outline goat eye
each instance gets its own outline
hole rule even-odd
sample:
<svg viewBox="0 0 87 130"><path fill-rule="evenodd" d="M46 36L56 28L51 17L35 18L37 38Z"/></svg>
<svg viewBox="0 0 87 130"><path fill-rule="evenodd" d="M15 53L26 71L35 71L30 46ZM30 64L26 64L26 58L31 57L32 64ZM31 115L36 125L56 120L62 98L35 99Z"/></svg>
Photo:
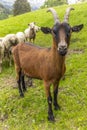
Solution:
<svg viewBox="0 0 87 130"><path fill-rule="evenodd" d="M69 35L71 34L67 33L67 37L71 36Z"/></svg>
<svg viewBox="0 0 87 130"><path fill-rule="evenodd" d="M54 28L53 32L55 35L57 33L55 29Z"/></svg>
<svg viewBox="0 0 87 130"><path fill-rule="evenodd" d="M70 31L69 29L66 35L67 35L68 38L70 35Z"/></svg>

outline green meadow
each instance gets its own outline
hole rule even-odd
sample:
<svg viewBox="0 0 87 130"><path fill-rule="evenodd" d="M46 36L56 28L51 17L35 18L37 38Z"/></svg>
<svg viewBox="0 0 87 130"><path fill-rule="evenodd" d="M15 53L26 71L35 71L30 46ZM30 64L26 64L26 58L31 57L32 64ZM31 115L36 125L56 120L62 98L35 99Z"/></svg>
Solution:
<svg viewBox="0 0 87 130"><path fill-rule="evenodd" d="M87 75L87 3L82 4L72 5L75 9L74 11L71 11L70 16L69 22L71 26L82 24L84 24L84 28L78 33L74 33L72 34L71 43L69 49L69 53L67 54L66 61L66 67L65 80L61 80L59 86L59 94L58 98L61 109L58 111L53 110L54 112L55 120L57 120L53 123L50 123L47 119L47 107L48 109L44 88L43 81L38 80L34 79L33 82L34 80L35 87L28 87L27 91L24 98L19 98L18 88L13 86L17 86L16 83L16 76L15 72L14 65L11 67L9 67L7 62L3 63L3 70L1 74L0 75L0 130L87 130ZM4 37L6 34L19 32L24 30L28 27L28 23L35 21L38 26L43 26L52 27L54 23L53 18L51 13L47 13L46 10L48 9L41 9L36 11L28 13L0 21L0 37ZM51 35L45 35L40 30L37 34L37 36L34 44L41 46L43 46L48 47L52 45L52 39ZM62 22L63 20L65 12L65 11L68 6L64 5L65 6L60 6L54 7L57 12L60 18Z"/></svg>

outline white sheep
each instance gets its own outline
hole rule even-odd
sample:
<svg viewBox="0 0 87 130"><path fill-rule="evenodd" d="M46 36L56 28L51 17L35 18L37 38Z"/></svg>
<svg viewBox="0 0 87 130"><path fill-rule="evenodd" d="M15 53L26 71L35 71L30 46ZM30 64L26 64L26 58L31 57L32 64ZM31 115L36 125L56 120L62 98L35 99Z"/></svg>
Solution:
<svg viewBox="0 0 87 130"><path fill-rule="evenodd" d="M3 43L2 42L1 37L0 39L0 74L2 71L2 62L4 55L4 51L5 47Z"/></svg>
<svg viewBox="0 0 87 130"><path fill-rule="evenodd" d="M27 25L29 26L26 30L25 28L24 34L25 32L25 37L28 42L29 39L30 43L32 38L33 40L33 44L36 37L36 31L37 33L40 29L41 28L37 26L36 27L35 22L33 22Z"/></svg>
<svg viewBox="0 0 87 130"><path fill-rule="evenodd" d="M25 41L25 34L23 32L19 32L16 34L8 34L4 37L0 38L0 74L2 70L2 61L6 59L6 60L10 61L9 62L10 67L12 63L12 58L11 51L12 47L19 43L20 43Z"/></svg>
<svg viewBox="0 0 87 130"><path fill-rule="evenodd" d="M3 39L3 41L2 41L6 48L7 49L11 49L9 48L17 44L18 42L18 38L17 40L16 34L10 34L6 35Z"/></svg>
<svg viewBox="0 0 87 130"><path fill-rule="evenodd" d="M23 32L19 32L16 34L17 40L18 38L18 43L26 42L25 41L25 34Z"/></svg>
<svg viewBox="0 0 87 130"><path fill-rule="evenodd" d="M16 45L17 45L18 41L17 36L16 38L16 34L9 34L7 35L3 38L2 43L4 46L4 57L8 59L9 61L10 66L11 66L11 62L12 58L11 53L11 48Z"/></svg>
<svg viewBox="0 0 87 130"><path fill-rule="evenodd" d="M35 25L35 31L38 32L41 28L39 26Z"/></svg>
<svg viewBox="0 0 87 130"><path fill-rule="evenodd" d="M1 41L5 38L4 37L0 37L0 42L3 42Z"/></svg>

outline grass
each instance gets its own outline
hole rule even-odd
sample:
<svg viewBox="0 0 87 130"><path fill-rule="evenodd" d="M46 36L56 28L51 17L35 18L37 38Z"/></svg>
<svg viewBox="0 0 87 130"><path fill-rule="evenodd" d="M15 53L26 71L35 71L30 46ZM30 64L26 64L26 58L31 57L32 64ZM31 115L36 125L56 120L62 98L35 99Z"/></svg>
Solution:
<svg viewBox="0 0 87 130"><path fill-rule="evenodd" d="M87 58L87 42L86 38L87 32L87 12L86 14L87 7L87 3L83 4L73 5L76 11L72 11L70 16L70 20L71 26L76 25L83 23L84 25L84 29L79 33L73 33L72 36L69 52L70 52L66 59L66 68L67 66L66 74L66 78L65 80L60 82L59 89L59 103L61 107L61 111L54 111L54 113L56 121L55 123L51 123L47 121L47 105L46 98L44 90L43 82L38 80L34 80L36 87L34 88L28 88L28 90L25 94L25 98L20 98L19 96L18 89L13 87L15 84L15 75L14 66L10 67L4 63L3 64L3 71L1 75L0 73L0 130L5 130L3 129L10 130L87 130L87 115L86 117L87 109L87 62L86 64ZM46 9L42 9L34 12L21 15L16 17L12 17L6 20L4 20L0 21L0 37L4 36L9 33L15 33L19 31L24 31L25 27L26 29L29 22L35 21L39 26L47 26L52 27L53 23L52 15L50 13L46 13ZM41 33L43 32L38 32L37 34L36 43L34 44L38 44L41 46L51 46L51 41L52 39L50 35L45 35ZM56 7L55 8L59 15L62 20L65 10L67 6L65 4L64 6Z"/></svg>

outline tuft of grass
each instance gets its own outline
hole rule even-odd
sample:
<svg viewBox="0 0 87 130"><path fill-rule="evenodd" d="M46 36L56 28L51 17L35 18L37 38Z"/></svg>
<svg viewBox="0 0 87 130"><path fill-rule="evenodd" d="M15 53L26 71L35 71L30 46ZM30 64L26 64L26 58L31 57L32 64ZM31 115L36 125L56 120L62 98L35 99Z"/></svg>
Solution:
<svg viewBox="0 0 87 130"><path fill-rule="evenodd" d="M65 80L60 82L59 89L59 96L58 98L61 109L60 111L54 111L54 113L56 121L55 123L51 123L47 121L47 105L46 98L44 90L43 82L38 80L34 80L34 82L36 86L35 88L28 88L24 98L20 98L19 95L18 90L17 88L13 88L15 84L16 81L15 76L14 66L10 67L4 63L3 64L3 71L1 75L0 73L0 130L6 129L9 130L87 130L87 119L86 115L87 111L87 62L86 64L87 58L87 42L86 38L87 32L87 3L82 4L72 5L75 9L75 11L72 11L70 17L70 22L71 26L72 26L84 23L84 27L83 30L79 33L74 33L73 32L69 52L70 50L70 52L66 59L66 68L67 66L66 74L66 78ZM25 28L27 28L27 24L33 21L35 21L36 22L38 26L47 26L52 27L54 22L52 16L52 14L46 12L47 9L38 10L38 11L27 13L19 16L8 18L10 19L0 21L0 37L2 37L9 33L15 33L19 31L24 31ZM37 35L35 44L42 46L51 46L52 44L52 39L51 35L45 35L41 32L38 32ZM53 7L56 9L56 10L61 20L63 20L64 14L67 7L65 4L64 6Z"/></svg>

